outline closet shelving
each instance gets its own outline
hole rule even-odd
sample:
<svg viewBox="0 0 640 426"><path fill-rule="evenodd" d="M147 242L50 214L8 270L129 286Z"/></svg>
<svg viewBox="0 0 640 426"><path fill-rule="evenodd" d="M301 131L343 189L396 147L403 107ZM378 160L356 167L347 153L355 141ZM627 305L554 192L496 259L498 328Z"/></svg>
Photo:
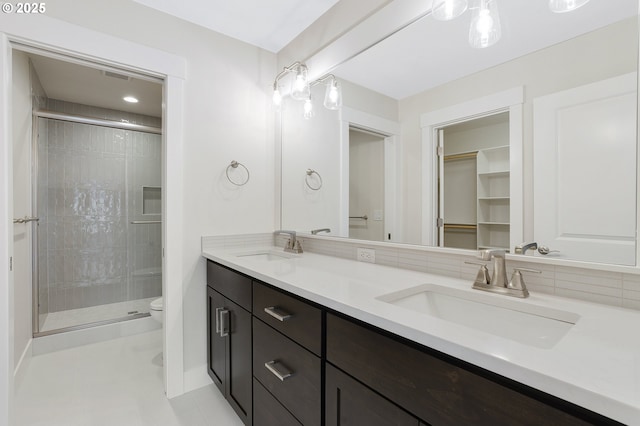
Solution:
<svg viewBox="0 0 640 426"><path fill-rule="evenodd" d="M477 161L477 237L478 249L503 249L508 251L509 247L510 213L510 175L509 146L501 146L478 150Z"/></svg>

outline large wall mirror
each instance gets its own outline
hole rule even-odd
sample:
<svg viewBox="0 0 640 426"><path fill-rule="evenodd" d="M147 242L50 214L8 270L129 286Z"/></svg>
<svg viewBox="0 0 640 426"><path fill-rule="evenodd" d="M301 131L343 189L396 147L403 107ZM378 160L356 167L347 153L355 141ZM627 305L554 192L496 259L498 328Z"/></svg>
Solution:
<svg viewBox="0 0 640 426"><path fill-rule="evenodd" d="M322 109L323 85L312 87L312 99L320 99L311 118L303 118L303 103L285 98L281 111L282 185L281 227L305 233L320 229L331 229L326 235L367 240L470 249L497 247L513 252L516 244L531 240L549 249L548 257L625 265L636 265L637 169L638 3L630 0L593 0L575 11L559 14L549 11L546 1L515 2L497 0L503 37L497 44L481 50L468 46L470 11L451 21L436 21L428 14L331 70L342 84L343 106L339 111Z"/></svg>

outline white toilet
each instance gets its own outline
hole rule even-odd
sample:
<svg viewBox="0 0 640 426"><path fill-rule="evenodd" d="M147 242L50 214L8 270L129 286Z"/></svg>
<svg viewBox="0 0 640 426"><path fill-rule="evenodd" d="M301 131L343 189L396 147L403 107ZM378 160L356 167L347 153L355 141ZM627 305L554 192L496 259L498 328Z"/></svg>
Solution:
<svg viewBox="0 0 640 426"><path fill-rule="evenodd" d="M150 304L150 313L151 317L157 321L162 324L163 322L163 299L161 296L160 298L153 300Z"/></svg>

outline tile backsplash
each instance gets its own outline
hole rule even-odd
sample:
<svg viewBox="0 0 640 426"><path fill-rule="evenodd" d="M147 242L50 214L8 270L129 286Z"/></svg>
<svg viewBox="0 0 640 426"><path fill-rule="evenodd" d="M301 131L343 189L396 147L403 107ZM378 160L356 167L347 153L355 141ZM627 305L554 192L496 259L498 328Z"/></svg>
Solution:
<svg viewBox="0 0 640 426"><path fill-rule="evenodd" d="M517 267L541 270L540 274L523 272L527 286L531 292L538 292L614 306L640 310L640 274L567 266L554 265L543 263L515 261L508 258L508 272ZM479 267L464 262L477 262L476 257L463 254L438 252L431 248L375 244L359 241L303 236L298 236L305 251L352 260L356 260L357 248L367 248L375 250L376 264L459 278L473 282ZM273 245L284 247L288 237L283 235L275 237L271 232L262 234L252 234L202 237L202 249L230 249L261 245Z"/></svg>

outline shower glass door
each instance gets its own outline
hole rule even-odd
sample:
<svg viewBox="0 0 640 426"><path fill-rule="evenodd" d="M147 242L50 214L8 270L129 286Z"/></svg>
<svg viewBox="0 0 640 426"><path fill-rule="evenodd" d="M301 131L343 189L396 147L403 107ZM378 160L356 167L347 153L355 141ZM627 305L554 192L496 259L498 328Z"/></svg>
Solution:
<svg viewBox="0 0 640 426"><path fill-rule="evenodd" d="M150 301L161 296L162 287L161 224L161 135L79 122L67 115L64 120L38 117L34 130L34 200L39 218L35 240L34 255L37 268L34 296L34 335L40 335L67 329L90 326L148 315Z"/></svg>

